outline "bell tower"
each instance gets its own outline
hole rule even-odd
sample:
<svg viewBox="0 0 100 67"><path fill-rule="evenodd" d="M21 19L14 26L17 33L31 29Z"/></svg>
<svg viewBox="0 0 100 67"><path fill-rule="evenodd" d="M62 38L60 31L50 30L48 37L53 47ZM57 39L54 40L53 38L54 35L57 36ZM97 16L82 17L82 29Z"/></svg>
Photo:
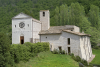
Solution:
<svg viewBox="0 0 100 67"><path fill-rule="evenodd" d="M50 27L50 15L49 10L41 10L40 13L40 20L42 24L42 30L48 30Z"/></svg>

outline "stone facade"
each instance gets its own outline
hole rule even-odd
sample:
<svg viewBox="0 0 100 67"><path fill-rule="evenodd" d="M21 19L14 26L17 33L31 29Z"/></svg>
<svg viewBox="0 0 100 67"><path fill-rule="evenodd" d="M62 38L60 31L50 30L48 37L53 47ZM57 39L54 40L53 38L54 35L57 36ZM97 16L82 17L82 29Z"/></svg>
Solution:
<svg viewBox="0 0 100 67"><path fill-rule="evenodd" d="M35 42L35 39L39 39L39 35L38 34L41 30L41 22L31 17L26 15L27 14L21 13L16 16L12 18L12 44L20 44L21 42L21 37L20 39L21 35L23 37L22 41L24 42L22 43L29 42ZM21 29L20 25L21 22L25 24L21 24L23 26L24 25L23 29L22 27Z"/></svg>
<svg viewBox="0 0 100 67"><path fill-rule="evenodd" d="M41 10L40 13L40 20L42 23L42 30L48 30L50 27L50 15L49 10Z"/></svg>
<svg viewBox="0 0 100 67"><path fill-rule="evenodd" d="M26 42L30 42L34 43L39 42L49 42L50 44L50 50L53 51L55 49L61 50L61 49L66 51L68 53L74 53L75 56L77 56L77 55L81 57L81 58L86 60L88 61L92 56L92 52L90 40L90 35L84 33L80 33L80 28L74 25L57 26L54 26L50 27L50 15L49 10L41 10L40 13L40 21L35 19L30 16L27 15L23 13L18 14L18 15L12 18L12 44L22 44Z"/></svg>
<svg viewBox="0 0 100 67"><path fill-rule="evenodd" d="M65 32L60 33L62 34L51 34L53 35L50 34L40 35L41 39L41 42L49 42L50 44L50 50L53 51L54 49L58 49L58 51L60 46L61 48L61 49L66 51L68 54L69 50L71 54L72 52L75 56L79 56L83 59L88 60L90 59L92 55L92 51L89 37L87 36L82 36L77 35ZM70 38L70 44L68 44L68 38ZM86 37L87 40L85 41L84 42L85 37ZM70 47L70 51L69 49Z"/></svg>

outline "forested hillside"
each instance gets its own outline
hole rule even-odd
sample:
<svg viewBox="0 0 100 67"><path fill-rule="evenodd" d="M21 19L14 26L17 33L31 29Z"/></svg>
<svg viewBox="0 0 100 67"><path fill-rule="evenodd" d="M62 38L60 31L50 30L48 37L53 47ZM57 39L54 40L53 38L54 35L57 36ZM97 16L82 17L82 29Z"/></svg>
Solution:
<svg viewBox="0 0 100 67"><path fill-rule="evenodd" d="M50 25L53 26L60 25L58 26L63 25L69 24L74 25L80 26L79 27L81 28L81 32L83 30L84 32L89 34L92 35L91 40L92 44L96 44L98 43L100 38L99 37L99 30L100 30L99 26L100 22L99 11L100 3L99 5L100 1L98 0L0 0L0 32L4 32L10 35L11 38L11 27L12 17L13 17L18 14L18 13L23 12L33 17L34 18L39 20L39 11L42 10L50 10Z"/></svg>

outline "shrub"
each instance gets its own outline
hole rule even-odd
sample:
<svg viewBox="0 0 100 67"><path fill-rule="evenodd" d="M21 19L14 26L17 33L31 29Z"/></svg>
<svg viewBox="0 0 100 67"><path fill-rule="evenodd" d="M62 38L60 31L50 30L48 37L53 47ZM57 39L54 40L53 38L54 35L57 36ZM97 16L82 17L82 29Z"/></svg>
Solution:
<svg viewBox="0 0 100 67"><path fill-rule="evenodd" d="M92 66L91 63L89 66L88 65L87 61L83 59L82 59L78 56L75 57L73 53L70 54L70 55L72 58L73 59L78 62L80 62L86 66L88 66L89 67Z"/></svg>
<svg viewBox="0 0 100 67"><path fill-rule="evenodd" d="M68 54L71 56L74 56L74 54L72 53Z"/></svg>
<svg viewBox="0 0 100 67"><path fill-rule="evenodd" d="M83 64L87 66L88 64L86 60L82 59L81 62Z"/></svg>
<svg viewBox="0 0 100 67"><path fill-rule="evenodd" d="M76 61L76 58L72 52L70 55L72 58L73 59Z"/></svg>
<svg viewBox="0 0 100 67"><path fill-rule="evenodd" d="M49 43L48 42L44 42L42 43L43 47L44 50L42 51L48 51L49 49Z"/></svg>
<svg viewBox="0 0 100 67"><path fill-rule="evenodd" d="M81 58L78 56L77 55L75 60L78 62L81 62Z"/></svg>
<svg viewBox="0 0 100 67"><path fill-rule="evenodd" d="M65 54L65 52L66 51L62 50L61 54Z"/></svg>
<svg viewBox="0 0 100 67"><path fill-rule="evenodd" d="M65 54L67 53L63 50L59 50L55 49L51 52L54 54Z"/></svg>
<svg viewBox="0 0 100 67"><path fill-rule="evenodd" d="M63 50L58 50L58 53L61 54L65 54L65 51Z"/></svg>
<svg viewBox="0 0 100 67"><path fill-rule="evenodd" d="M37 55L37 53L44 51L50 50L49 49L49 43L41 43L37 42L39 43L33 43L27 42L22 45L19 44L15 44L11 45L11 47L10 51L12 58L13 56L14 62L19 63L19 61L27 61L31 58L29 57L33 57Z"/></svg>
<svg viewBox="0 0 100 67"><path fill-rule="evenodd" d="M56 49L55 49L51 52L54 54L58 54L60 52Z"/></svg>
<svg viewBox="0 0 100 67"><path fill-rule="evenodd" d="M100 49L100 47L99 46L95 46L92 48L96 49Z"/></svg>
<svg viewBox="0 0 100 67"><path fill-rule="evenodd" d="M87 67L92 67L94 66L90 63Z"/></svg>
<svg viewBox="0 0 100 67"><path fill-rule="evenodd" d="M10 51L10 53L11 53L13 58L16 63L17 63L21 60L24 61L28 61L29 57L30 59L30 54L29 50L30 50L27 46L23 45L19 45L16 44L12 45L12 47Z"/></svg>

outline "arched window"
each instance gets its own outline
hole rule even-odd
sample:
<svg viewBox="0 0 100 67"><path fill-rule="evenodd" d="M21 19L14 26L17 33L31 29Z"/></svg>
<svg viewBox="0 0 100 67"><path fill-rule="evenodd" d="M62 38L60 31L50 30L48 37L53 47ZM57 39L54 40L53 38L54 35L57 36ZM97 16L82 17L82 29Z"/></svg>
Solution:
<svg viewBox="0 0 100 67"><path fill-rule="evenodd" d="M43 12L43 16L45 16L45 12Z"/></svg>

